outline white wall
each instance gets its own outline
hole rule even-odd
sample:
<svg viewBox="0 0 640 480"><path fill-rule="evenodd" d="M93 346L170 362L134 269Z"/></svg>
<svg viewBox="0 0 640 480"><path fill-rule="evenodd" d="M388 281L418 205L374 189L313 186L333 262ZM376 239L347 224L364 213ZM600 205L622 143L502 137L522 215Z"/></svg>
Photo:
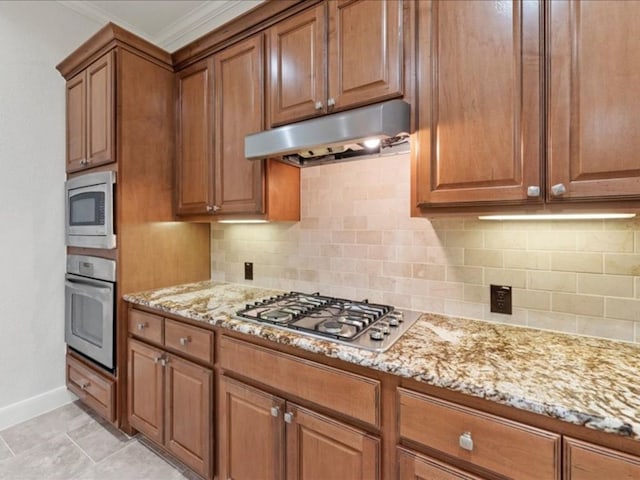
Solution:
<svg viewBox="0 0 640 480"><path fill-rule="evenodd" d="M65 177L64 159L65 153L65 82L54 66L102 26L53 1L24 2L0 1L0 230L0 399L0 428L46 409L54 408L56 404L69 398L64 389L64 281L65 265L63 188Z"/></svg>

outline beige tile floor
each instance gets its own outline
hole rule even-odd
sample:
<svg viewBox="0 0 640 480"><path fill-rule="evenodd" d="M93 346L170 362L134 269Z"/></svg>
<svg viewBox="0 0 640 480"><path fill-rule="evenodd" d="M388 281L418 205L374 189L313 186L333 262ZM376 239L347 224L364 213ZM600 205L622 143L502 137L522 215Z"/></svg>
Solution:
<svg viewBox="0 0 640 480"><path fill-rule="evenodd" d="M162 480L195 480L200 478L177 461L163 456L144 440L138 437L129 437L106 423L76 402L64 406L7 429L0 431L0 480Z"/></svg>

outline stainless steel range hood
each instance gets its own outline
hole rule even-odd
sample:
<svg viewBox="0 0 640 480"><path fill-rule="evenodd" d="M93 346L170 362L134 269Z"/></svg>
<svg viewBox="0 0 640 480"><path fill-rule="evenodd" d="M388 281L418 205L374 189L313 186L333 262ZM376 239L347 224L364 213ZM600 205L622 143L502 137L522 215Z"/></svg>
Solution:
<svg viewBox="0 0 640 480"><path fill-rule="evenodd" d="M245 136L245 158L252 160L275 158L299 166L308 166L354 158L361 155L376 155L408 150L408 136L410 128L410 106L402 100L392 100L374 105L337 113L288 125ZM380 139L380 146L365 146L365 140Z"/></svg>

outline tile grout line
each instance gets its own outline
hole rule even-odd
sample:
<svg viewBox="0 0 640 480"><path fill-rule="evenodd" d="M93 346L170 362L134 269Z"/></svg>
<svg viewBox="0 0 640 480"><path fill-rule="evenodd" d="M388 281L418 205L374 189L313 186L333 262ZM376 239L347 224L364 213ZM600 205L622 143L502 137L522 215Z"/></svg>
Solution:
<svg viewBox="0 0 640 480"><path fill-rule="evenodd" d="M7 442L0 433L0 440L7 448L14 458L17 457L17 456L13 450L11 448Z"/></svg>
<svg viewBox="0 0 640 480"><path fill-rule="evenodd" d="M115 455L130 447L133 444L137 442L137 438L133 441L129 441L120 449L110 454L103 458L98 462L94 462L94 463L99 464L103 463L104 461L109 459ZM132 440L135 437L131 437Z"/></svg>
<svg viewBox="0 0 640 480"><path fill-rule="evenodd" d="M68 435L68 432L63 433L71 443L77 447L87 458L89 458L93 465L97 464L97 462L77 443Z"/></svg>

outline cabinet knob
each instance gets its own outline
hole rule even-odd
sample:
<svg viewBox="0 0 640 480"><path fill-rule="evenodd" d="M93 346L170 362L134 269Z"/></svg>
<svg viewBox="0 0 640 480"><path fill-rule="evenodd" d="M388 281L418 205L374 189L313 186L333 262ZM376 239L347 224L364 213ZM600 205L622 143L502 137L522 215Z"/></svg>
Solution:
<svg viewBox="0 0 640 480"><path fill-rule="evenodd" d="M162 364L163 356L161 355L159 356L154 358L153 360L155 364L160 363Z"/></svg>
<svg viewBox="0 0 640 480"><path fill-rule="evenodd" d="M286 412L284 415L284 421L289 424L293 423L294 413L290 412Z"/></svg>
<svg viewBox="0 0 640 480"><path fill-rule="evenodd" d="M137 326L137 330L141 331L145 329L148 325L147 323L138 323Z"/></svg>
<svg viewBox="0 0 640 480"><path fill-rule="evenodd" d="M163 357L160 358L160 364L163 368L164 367L169 363L169 359L168 358L163 356Z"/></svg>
<svg viewBox="0 0 640 480"><path fill-rule="evenodd" d="M467 450L468 451L473 451L474 446L473 441L471 434L471 432L465 432L460 435L459 440L459 446L463 449Z"/></svg>
<svg viewBox="0 0 640 480"><path fill-rule="evenodd" d="M556 184L551 187L551 193L553 197L561 196L567 192L566 188L564 184L562 183L558 183L560 184Z"/></svg>
<svg viewBox="0 0 640 480"><path fill-rule="evenodd" d="M213 211L213 206L209 205L206 206L206 211L209 212Z"/></svg>
<svg viewBox="0 0 640 480"><path fill-rule="evenodd" d="M279 407L275 406L277 407L271 407L270 412L271 410L271 415L274 417L278 417L280 412L280 411Z"/></svg>
<svg viewBox="0 0 640 480"><path fill-rule="evenodd" d="M216 205L207 205L206 207L206 211L209 212L216 212L220 210L220 207Z"/></svg>
<svg viewBox="0 0 640 480"><path fill-rule="evenodd" d="M89 381L85 381L80 384L80 388L84 391L85 390L90 386L90 382Z"/></svg>
<svg viewBox="0 0 640 480"><path fill-rule="evenodd" d="M323 103L319 101L315 102L315 109L317 110L321 110L323 107Z"/></svg>
<svg viewBox="0 0 640 480"><path fill-rule="evenodd" d="M527 189L527 196L530 197L539 197L541 192L539 186L528 186Z"/></svg>
<svg viewBox="0 0 640 480"><path fill-rule="evenodd" d="M185 346L191 342L191 338L189 337L181 337L179 340L180 344L183 346Z"/></svg>
<svg viewBox="0 0 640 480"><path fill-rule="evenodd" d="M81 161L80 159L80 165L85 166L87 164L87 160L86 159L82 159Z"/></svg>
<svg viewBox="0 0 640 480"><path fill-rule="evenodd" d="M330 108L331 107L335 106L335 100L334 98L330 98L327 100L327 104Z"/></svg>

